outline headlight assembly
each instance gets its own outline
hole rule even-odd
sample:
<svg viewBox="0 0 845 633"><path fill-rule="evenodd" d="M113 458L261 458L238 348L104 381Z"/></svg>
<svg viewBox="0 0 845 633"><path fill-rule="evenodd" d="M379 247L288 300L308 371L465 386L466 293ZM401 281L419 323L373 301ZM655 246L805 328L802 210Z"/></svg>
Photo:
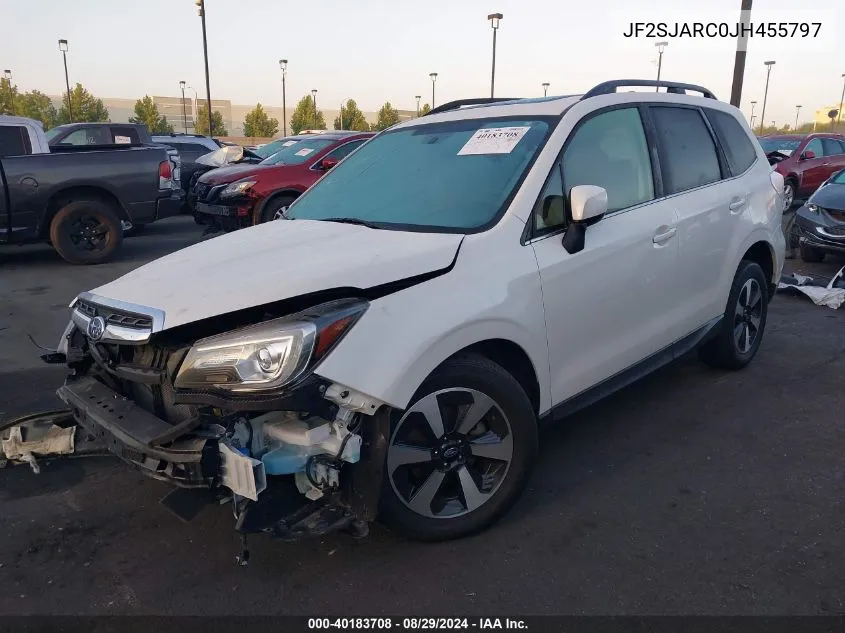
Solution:
<svg viewBox="0 0 845 633"><path fill-rule="evenodd" d="M230 184L220 193L221 197L235 197L243 194L250 190L256 183L256 181L248 179L244 179Z"/></svg>
<svg viewBox="0 0 845 633"><path fill-rule="evenodd" d="M233 392L261 392L276 389L290 383L300 377L307 368L323 358L367 309L368 302L356 299L343 299L323 304L299 313L197 341L184 358L173 385L180 389L222 389Z"/></svg>

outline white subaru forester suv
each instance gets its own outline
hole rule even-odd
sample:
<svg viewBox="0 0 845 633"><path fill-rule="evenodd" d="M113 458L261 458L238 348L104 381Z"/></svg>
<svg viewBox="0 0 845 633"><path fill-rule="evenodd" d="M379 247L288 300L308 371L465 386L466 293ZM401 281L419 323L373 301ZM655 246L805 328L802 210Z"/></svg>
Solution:
<svg viewBox="0 0 845 633"><path fill-rule="evenodd" d="M739 111L699 86L662 82L665 92L617 91L624 86L656 86L655 81L608 81L579 96L453 102L382 132L343 160L286 210L286 219L226 235L170 254L76 298L59 350L44 360L66 363L71 371L58 393L80 425L130 464L152 477L233 504L240 533L266 533L287 541L340 528L361 537L376 518L403 534L426 540L455 538L480 530L504 514L523 491L537 457L539 421L560 418L695 348L708 365L737 370L752 361L764 335L768 304L783 266L782 178L774 172ZM185 492L170 507L182 513Z"/></svg>

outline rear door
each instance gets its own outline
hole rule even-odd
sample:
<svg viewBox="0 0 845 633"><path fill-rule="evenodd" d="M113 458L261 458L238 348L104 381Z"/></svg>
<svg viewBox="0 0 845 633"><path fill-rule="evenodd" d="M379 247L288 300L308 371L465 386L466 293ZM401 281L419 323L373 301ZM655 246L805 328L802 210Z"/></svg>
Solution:
<svg viewBox="0 0 845 633"><path fill-rule="evenodd" d="M825 180L832 175L845 167L845 140L834 138L824 138L822 141L827 163L825 166L828 170Z"/></svg>
<svg viewBox="0 0 845 633"><path fill-rule="evenodd" d="M828 170L830 159L824 156L825 149L822 138L816 137L811 140L806 146L798 158L798 163L801 174L801 184L799 192L802 196L808 196L812 194L830 174ZM813 158L804 158L808 150L814 154Z"/></svg>
<svg viewBox="0 0 845 633"><path fill-rule="evenodd" d="M679 216L678 231L680 254L677 271L683 280L683 288L675 312L684 334L691 333L724 311L720 279L733 233L737 231L750 194L740 179L724 180L730 175L727 163L716 141L715 135L702 110L696 106L672 105L654 105L649 108L656 130L664 192Z"/></svg>

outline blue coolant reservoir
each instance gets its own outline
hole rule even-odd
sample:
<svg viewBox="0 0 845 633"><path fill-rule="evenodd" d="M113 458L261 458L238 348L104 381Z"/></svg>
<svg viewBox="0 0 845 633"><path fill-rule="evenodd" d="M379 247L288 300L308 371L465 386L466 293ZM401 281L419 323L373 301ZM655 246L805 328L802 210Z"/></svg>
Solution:
<svg viewBox="0 0 845 633"><path fill-rule="evenodd" d="M305 447L293 445L285 445L267 453L261 458L267 475L285 475L303 471L305 467L309 454Z"/></svg>

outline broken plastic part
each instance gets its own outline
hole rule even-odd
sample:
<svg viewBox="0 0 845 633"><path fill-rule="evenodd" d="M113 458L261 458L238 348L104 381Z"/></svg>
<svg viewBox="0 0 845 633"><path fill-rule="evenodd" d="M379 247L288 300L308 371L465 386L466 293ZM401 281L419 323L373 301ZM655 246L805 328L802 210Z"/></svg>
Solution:
<svg viewBox="0 0 845 633"><path fill-rule="evenodd" d="M374 415L381 406L385 403L353 389L344 386L334 382L326 391L325 398L341 407L348 409L352 411L369 415Z"/></svg>
<svg viewBox="0 0 845 633"><path fill-rule="evenodd" d="M256 501L259 494L265 490L267 485L265 468L262 461L246 456L226 442L220 442L219 451L222 463L221 468L222 474L221 483L238 495Z"/></svg>

